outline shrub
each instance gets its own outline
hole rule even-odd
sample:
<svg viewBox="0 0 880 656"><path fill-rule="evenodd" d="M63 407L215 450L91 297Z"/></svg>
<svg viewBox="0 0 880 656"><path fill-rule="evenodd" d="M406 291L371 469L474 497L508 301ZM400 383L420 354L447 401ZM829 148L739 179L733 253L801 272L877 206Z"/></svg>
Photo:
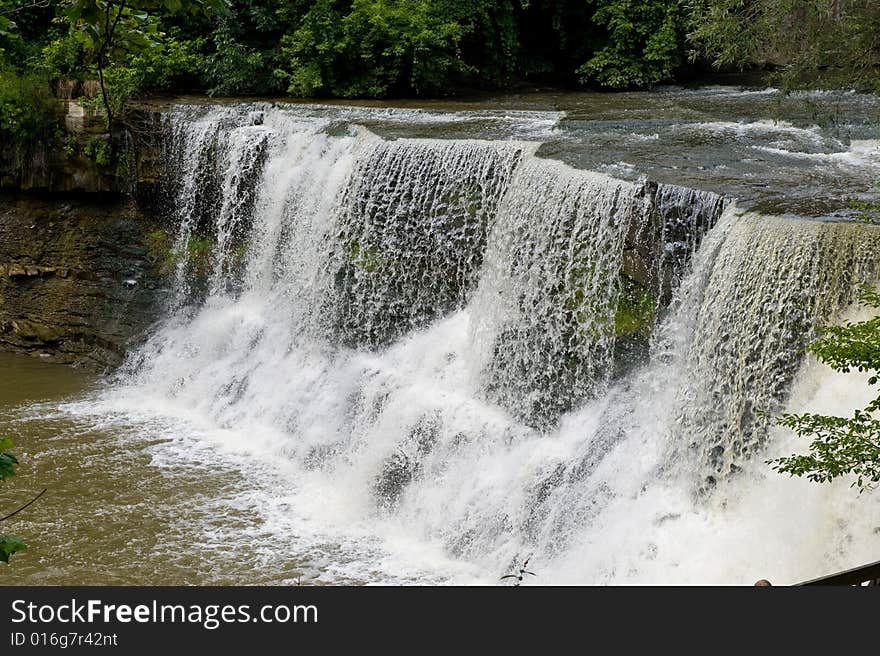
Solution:
<svg viewBox="0 0 880 656"><path fill-rule="evenodd" d="M40 139L51 138L59 127L61 115L59 102L53 97L47 80L34 76L21 77L10 71L0 71L0 134L4 141L21 144Z"/></svg>
<svg viewBox="0 0 880 656"><path fill-rule="evenodd" d="M646 2L636 2L632 0L603 0L593 18L594 22L607 30L606 44L578 69L583 82L593 82L607 88L618 89L650 86L671 78L675 69L681 65L683 58L683 20L680 3L676 0L653 0Z"/></svg>

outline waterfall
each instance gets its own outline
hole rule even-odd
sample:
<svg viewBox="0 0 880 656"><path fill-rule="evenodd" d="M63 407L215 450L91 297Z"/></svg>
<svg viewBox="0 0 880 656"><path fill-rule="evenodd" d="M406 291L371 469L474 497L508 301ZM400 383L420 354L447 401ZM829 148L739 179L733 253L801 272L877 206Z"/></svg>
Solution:
<svg viewBox="0 0 880 656"><path fill-rule="evenodd" d="M546 160L532 159L520 169L509 193L505 196L491 233L479 298L473 306L476 329L488 352L485 383L491 396L521 419L541 424L558 416L605 385L611 374L611 360L615 338L615 315L621 284L621 271L627 233L648 221L648 204L638 185L574 169Z"/></svg>
<svg viewBox="0 0 880 656"><path fill-rule="evenodd" d="M149 398L155 412L228 431L240 449L290 468L299 484L344 493L344 503L321 508L319 522L344 526L356 517L399 527L456 557L496 568L532 553L559 572L598 581L638 580L664 548L665 532L689 508L697 516L726 495L767 447L772 431L760 413L783 409L816 327L851 305L858 284L876 280L880 235L875 227L746 214L716 194L670 185L625 181L538 157L535 142L455 139L382 139L360 125L317 112L260 106L181 107L170 113L170 160L175 168L175 279L166 318L122 370L120 383L136 398ZM644 518L643 535L631 525Z"/></svg>
<svg viewBox="0 0 880 656"><path fill-rule="evenodd" d="M679 311L696 319L684 361L687 383L681 388L675 429L690 449L696 450L708 473L705 483L712 487L718 477L740 469L743 459L763 445L771 415L779 412L801 363L806 346L816 334L816 328L851 303L858 286L876 281L880 247L874 231L855 224L829 223L746 214L731 227L701 293L690 296Z"/></svg>
<svg viewBox="0 0 880 656"><path fill-rule="evenodd" d="M489 223L523 153L523 145L470 141L400 140L376 143L357 164L344 198L337 247L340 268L336 274L336 324L349 343L375 346L386 343L465 303L475 284L484 253Z"/></svg>

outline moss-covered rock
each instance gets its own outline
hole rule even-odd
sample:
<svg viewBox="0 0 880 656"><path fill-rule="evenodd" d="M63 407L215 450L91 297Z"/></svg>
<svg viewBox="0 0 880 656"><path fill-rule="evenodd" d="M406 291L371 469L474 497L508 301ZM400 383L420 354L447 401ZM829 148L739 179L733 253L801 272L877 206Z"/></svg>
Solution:
<svg viewBox="0 0 880 656"><path fill-rule="evenodd" d="M658 304L655 293L624 275L621 278L621 287L614 319L614 330L617 338L627 337L638 334L647 336L652 332L655 322L658 309Z"/></svg>

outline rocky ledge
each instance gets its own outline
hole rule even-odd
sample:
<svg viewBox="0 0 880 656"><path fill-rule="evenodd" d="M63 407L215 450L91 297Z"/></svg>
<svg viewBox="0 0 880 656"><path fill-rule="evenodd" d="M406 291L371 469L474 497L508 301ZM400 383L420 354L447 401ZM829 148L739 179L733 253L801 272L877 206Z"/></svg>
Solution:
<svg viewBox="0 0 880 656"><path fill-rule="evenodd" d="M40 198L0 196L0 348L27 352L57 362L102 369L118 364L134 341L138 341L155 318L162 295L161 279L155 274L146 236L153 225L152 220L128 200L68 198Z"/></svg>

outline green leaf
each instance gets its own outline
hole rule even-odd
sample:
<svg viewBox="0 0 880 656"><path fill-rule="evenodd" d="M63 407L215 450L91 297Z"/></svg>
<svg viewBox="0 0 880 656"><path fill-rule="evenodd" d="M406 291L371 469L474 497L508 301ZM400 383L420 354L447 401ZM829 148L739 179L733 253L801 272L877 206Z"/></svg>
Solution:
<svg viewBox="0 0 880 656"><path fill-rule="evenodd" d="M851 418L806 413L797 415L785 414L776 420L779 425L790 429L799 437L812 438L807 454L790 456L767 461L777 472L804 477L815 482L829 482L844 476L854 476L853 486L862 490L876 488L880 482L880 421L871 414L880 410L880 396L863 409L855 410ZM845 325L825 327L822 337L808 347L818 358L837 371L880 371L880 316L865 321L850 322ZM876 310L880 304L880 295L869 289L863 289L860 298L862 304ZM875 385L880 377L873 375L868 380L869 385Z"/></svg>
<svg viewBox="0 0 880 656"><path fill-rule="evenodd" d="M0 561L8 563L10 556L18 552L22 552L27 550L27 545L14 536L0 536Z"/></svg>
<svg viewBox="0 0 880 656"><path fill-rule="evenodd" d="M0 481L15 475L15 468L19 463L18 459L13 454L6 452L2 452L6 449L12 448L13 444L11 438L7 437L0 437Z"/></svg>

